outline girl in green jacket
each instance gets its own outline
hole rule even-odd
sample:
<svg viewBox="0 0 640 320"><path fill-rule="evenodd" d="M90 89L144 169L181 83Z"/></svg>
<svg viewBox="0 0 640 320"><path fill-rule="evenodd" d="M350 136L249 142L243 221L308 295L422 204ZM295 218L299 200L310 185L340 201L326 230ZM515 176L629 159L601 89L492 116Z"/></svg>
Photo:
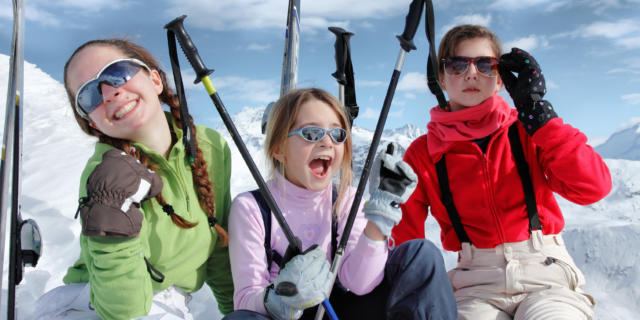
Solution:
<svg viewBox="0 0 640 320"><path fill-rule="evenodd" d="M64 83L76 120L84 132L98 138L94 155L89 159L81 178L78 214L82 221L81 255L64 277L65 284L40 297L36 319L66 319L77 318L128 319L153 315L155 319L192 319L187 306L191 293L200 289L205 281L211 287L221 313L231 312L233 288L228 253L227 219L230 206L230 151L224 139L214 130L195 125L190 117L190 137L195 143L195 155L182 142L183 131L178 99L167 84L165 75L156 59L145 49L127 40L109 39L89 41L78 48L66 63L64 71ZM162 104L166 104L171 112L163 112Z"/></svg>

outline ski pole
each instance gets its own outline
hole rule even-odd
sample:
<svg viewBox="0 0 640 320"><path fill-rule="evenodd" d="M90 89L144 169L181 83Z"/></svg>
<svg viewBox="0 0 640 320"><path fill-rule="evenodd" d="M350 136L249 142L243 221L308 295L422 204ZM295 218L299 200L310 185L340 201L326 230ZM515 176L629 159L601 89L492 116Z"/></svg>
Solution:
<svg viewBox="0 0 640 320"><path fill-rule="evenodd" d="M208 76L214 71L205 67L194 44L184 28L183 21L186 17L186 14L175 19L166 25L165 28L172 31L175 35L184 53L195 72L197 77L194 83L202 82L213 102L233 140L241 154L269 207L283 231L289 243L289 245L284 256L283 261L287 261L296 255L302 252L302 248L301 240L295 236L286 222L282 213L278 207L274 199L237 130L222 101Z"/></svg>
<svg viewBox="0 0 640 320"><path fill-rule="evenodd" d="M356 99L354 75L350 51L350 37L354 35L353 33L338 27L328 27L329 30L336 35L336 41L334 46L335 50L336 70L332 75L337 81L339 85L339 99L349 119L349 125L352 126L354 120L357 116L359 107L357 105Z"/></svg>
<svg viewBox="0 0 640 320"><path fill-rule="evenodd" d="M378 146L399 78L404 62L406 53L416 48L413 42L413 38L415 34L420 21L420 17L424 4L424 0L413 0L410 6L409 12L406 17L406 22L404 31L401 35L397 36L401 46L384 101L380 115L368 153L358 186L354 198L340 242L335 254L331 268L334 283L343 258L348 239L355 220L361 199L366 185L373 160L375 154ZM324 310L319 306L315 319L318 320L322 319Z"/></svg>

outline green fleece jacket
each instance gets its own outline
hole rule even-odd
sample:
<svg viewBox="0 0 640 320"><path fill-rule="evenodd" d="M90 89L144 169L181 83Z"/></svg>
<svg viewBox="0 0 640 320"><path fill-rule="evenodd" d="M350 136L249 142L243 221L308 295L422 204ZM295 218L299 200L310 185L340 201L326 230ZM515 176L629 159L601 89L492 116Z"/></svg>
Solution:
<svg viewBox="0 0 640 320"><path fill-rule="evenodd" d="M176 213L191 222L198 222L197 226L190 229L183 229L176 226L154 198L143 202L141 208L144 218L138 237L123 239L80 236L81 254L76 263L68 269L63 281L67 283L90 282L92 306L103 319L128 319L148 314L151 306L153 294L173 285L187 292L198 291L205 281L210 287L217 301L219 310L225 315L233 310L233 286L230 268L228 247L220 247L216 230L208 225L207 216L199 204L184 146L182 142L182 131L176 126L173 117L167 114L170 125L179 139L172 147L168 159L140 144L133 144L149 156L153 162L159 165L158 173L163 183L162 194L168 204L172 205ZM231 202L230 193L231 157L227 143L219 133L206 127L197 126L196 133L198 144L205 158L213 186L215 198L215 216L220 225L227 231L228 217ZM86 181L93 170L102 161L102 154L113 147L97 142L94 154L88 161L81 178L80 197L86 197ZM153 281L147 269L144 258L165 277L163 283Z"/></svg>

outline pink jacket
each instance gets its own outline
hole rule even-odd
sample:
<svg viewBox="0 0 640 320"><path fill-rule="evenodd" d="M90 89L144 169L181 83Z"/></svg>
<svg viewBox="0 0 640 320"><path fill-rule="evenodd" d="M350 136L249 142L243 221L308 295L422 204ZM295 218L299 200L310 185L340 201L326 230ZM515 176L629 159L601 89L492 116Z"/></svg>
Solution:
<svg viewBox="0 0 640 320"><path fill-rule="evenodd" d="M234 288L234 309L250 310L267 315L263 302L263 289L276 279L280 268L273 262L271 272L267 271L266 255L264 245L265 231L260 210L254 198L248 191L237 196L232 203L229 221L229 248ZM277 174L275 179L269 181L268 185L289 226L295 235L301 239L303 250L317 243L327 254L327 260L331 263L331 212L332 201L330 184L325 190L317 192L298 187ZM367 221L364 216L361 205L352 229L338 276L344 286L357 294L366 294L375 288L383 279L388 250L385 241L373 241L364 236L363 231ZM283 256L289 243L272 214L271 247ZM338 236L339 242L356 190L348 187L348 194L337 212L339 217Z"/></svg>

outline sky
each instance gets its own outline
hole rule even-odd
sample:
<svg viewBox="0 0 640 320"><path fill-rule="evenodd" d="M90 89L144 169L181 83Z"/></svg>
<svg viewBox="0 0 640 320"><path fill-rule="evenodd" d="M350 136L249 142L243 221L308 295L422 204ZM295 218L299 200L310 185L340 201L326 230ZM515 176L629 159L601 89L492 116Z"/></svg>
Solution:
<svg viewBox="0 0 640 320"><path fill-rule="evenodd" d="M42 294L62 284L62 278L79 255L80 221L74 218L78 203L76 192L81 173L94 148L95 138L87 136L79 129L68 106L62 84L28 62L25 66L24 113L22 173L21 211L24 219L33 218L40 226L43 242L42 256L36 268L26 267L23 281L17 288L17 320L27 320L35 310L42 310L35 303ZM577 205L557 196L566 224L562 234L568 250L587 279L586 292L594 296L597 302L595 310L597 319L606 320L636 319L640 313L640 256L635 249L640 243L640 217L637 213L640 203L640 162L637 157L623 157L616 159L606 158L605 162L611 171L613 188L609 195L597 203L586 206ZM262 174L266 176L267 165L262 151L264 138L259 129L262 108L248 108L233 116L239 131ZM230 189L232 197L243 191L255 189L256 185L228 133L217 128L230 144L233 166ZM205 286L193 294L189 307L195 319L221 319L209 287ZM433 218L427 218L426 235L442 252L447 270L456 266L457 253L443 251L440 241L439 227ZM415 136L410 127L398 130L388 130L383 134L380 149L389 141L395 141L405 149ZM626 139L613 139L602 146L610 150L628 150L630 142L638 139L637 124L626 131ZM357 127L353 132L354 150L368 149L373 132ZM0 102L7 90L8 57L0 53ZM6 280L0 304L0 315L5 314ZM365 157L356 155L354 162L354 169L362 168ZM362 201L367 201L369 192L365 192ZM4 108L0 108L0 119L4 113ZM7 265L3 269L6 279ZM636 144L633 149L640 150Z"/></svg>
<svg viewBox="0 0 640 320"><path fill-rule="evenodd" d="M152 1L70 0L25 0L25 59L61 82L64 64L75 48L91 39L110 37L126 37L148 48L161 60L167 73L171 75L165 24L183 14L187 15L185 26L207 67L215 70L211 79L230 114L235 114L247 107L263 107L279 97L287 5L287 0L156 0ZM472 23L487 26L503 41L504 52L515 46L530 52L540 64L547 81L548 93L545 97L564 120L586 133L592 145L599 144L632 118L640 116L640 0L507 0L487 1L465 0L435 0L436 46L446 31L457 24ZM298 87L321 87L337 96L338 86L331 74L335 71L334 48L335 37L326 27L339 26L355 34L350 40L360 114L354 124L367 129L375 128L400 47L395 36L402 33L410 0L327 0L319 1L301 0L301 27L298 78ZM428 47L422 21L414 40L418 49L408 53L385 128L395 128L410 124L424 129L429 120L428 110L438 103L426 87L425 75ZM214 127L220 123L220 118L202 85L194 85L195 75L182 55L181 65L190 109L196 122ZM8 54L12 31L11 0L0 0L0 53Z"/></svg>

